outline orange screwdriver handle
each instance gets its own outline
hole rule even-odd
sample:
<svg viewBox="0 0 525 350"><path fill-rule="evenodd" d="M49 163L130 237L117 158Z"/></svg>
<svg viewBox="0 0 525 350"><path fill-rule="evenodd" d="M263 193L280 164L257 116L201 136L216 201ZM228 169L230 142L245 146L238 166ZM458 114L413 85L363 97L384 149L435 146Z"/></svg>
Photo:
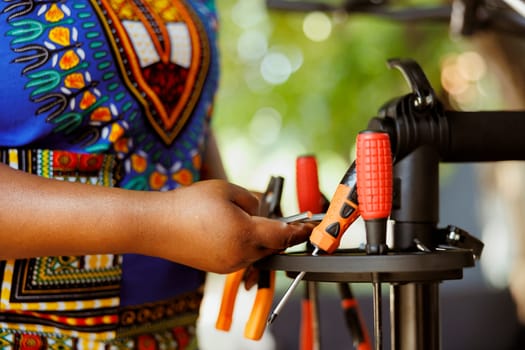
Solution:
<svg viewBox="0 0 525 350"><path fill-rule="evenodd" d="M250 315L246 324L245 323L244 337L253 340L260 340L266 328L266 321L269 317L274 296L275 286L275 271L271 270L261 270L259 273L258 287L253 306Z"/></svg>
<svg viewBox="0 0 525 350"><path fill-rule="evenodd" d="M241 270L228 274L225 281L219 313L217 318L215 327L219 330L225 331L229 331L231 327L236 297L238 292L239 287L245 273L245 269L241 269Z"/></svg>
<svg viewBox="0 0 525 350"><path fill-rule="evenodd" d="M359 217L359 213L357 199L356 182L357 180L355 163L354 161L343 177L340 183L337 187L326 213L320 224L314 228L310 237L310 242L317 247L329 253L333 253L339 246L341 238L349 226Z"/></svg>
<svg viewBox="0 0 525 350"><path fill-rule="evenodd" d="M389 137L387 133L367 130L358 134L356 147L357 189L361 215L365 221L367 240L367 253L372 254L381 254L385 252L386 248L386 222L390 214L392 205L393 184L392 169L392 157Z"/></svg>

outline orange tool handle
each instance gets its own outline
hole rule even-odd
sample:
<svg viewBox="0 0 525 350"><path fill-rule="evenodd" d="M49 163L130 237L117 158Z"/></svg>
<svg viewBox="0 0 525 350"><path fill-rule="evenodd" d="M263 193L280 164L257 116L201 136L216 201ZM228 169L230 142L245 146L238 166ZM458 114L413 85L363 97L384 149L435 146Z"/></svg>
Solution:
<svg viewBox="0 0 525 350"><path fill-rule="evenodd" d="M235 302L239 287L245 273L245 269L241 269L241 270L228 274L225 281L221 304L215 327L219 330L226 331L230 330L233 318L233 314Z"/></svg>
<svg viewBox="0 0 525 350"><path fill-rule="evenodd" d="M360 206L361 217L365 220L381 219L387 218L390 214L392 203L392 157L389 137L387 133L371 131L366 130L358 134L356 147L357 151L356 163L358 184L357 189Z"/></svg>
<svg viewBox="0 0 525 350"><path fill-rule="evenodd" d="M329 253L333 253L339 246L341 238L349 226L359 217L359 213L357 201L356 180L356 168L354 162L347 171L340 183L337 187L326 213L320 224L314 228L310 237L310 242L317 247Z"/></svg>
<svg viewBox="0 0 525 350"><path fill-rule="evenodd" d="M296 185L299 211L304 212L309 211L315 214L323 212L323 199L319 187L317 162L315 157L311 155L307 155L296 158Z"/></svg>
<svg viewBox="0 0 525 350"><path fill-rule="evenodd" d="M261 270L259 273L258 287L253 306L248 320L245 326L244 334L245 338L253 340L260 340L265 330L268 318L270 314L271 308L273 302L275 287L275 271L271 270Z"/></svg>

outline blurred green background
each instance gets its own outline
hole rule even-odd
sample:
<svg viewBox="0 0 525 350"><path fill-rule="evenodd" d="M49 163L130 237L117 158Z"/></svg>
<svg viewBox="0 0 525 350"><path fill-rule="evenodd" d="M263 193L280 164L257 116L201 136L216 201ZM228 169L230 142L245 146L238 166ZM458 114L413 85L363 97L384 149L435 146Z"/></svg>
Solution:
<svg viewBox="0 0 525 350"><path fill-rule="evenodd" d="M232 181L254 190L264 190L270 175L285 176L285 192L283 196L283 210L285 215L294 214L297 209L295 201L295 160L298 155L314 154L318 160L321 191L330 197L353 157L353 148L356 135L388 100L407 93L409 89L401 73L387 68L386 61L390 58L411 58L420 63L437 93L441 95L446 92L447 103L462 108L479 108L496 99L486 99L487 74L483 59L469 48L468 42L461 38L450 36L447 22L405 24L367 15L350 15L342 13L303 12L286 12L268 9L263 0L224 0L218 2L220 17L220 42L222 73L214 120L214 124L227 171ZM403 6L421 5L426 6L424 2L418 1Z"/></svg>

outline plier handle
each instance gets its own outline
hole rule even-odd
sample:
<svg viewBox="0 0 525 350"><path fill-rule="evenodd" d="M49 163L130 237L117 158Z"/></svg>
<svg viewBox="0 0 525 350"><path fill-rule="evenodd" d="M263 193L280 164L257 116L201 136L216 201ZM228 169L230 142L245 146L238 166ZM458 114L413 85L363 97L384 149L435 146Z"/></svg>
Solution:
<svg viewBox="0 0 525 350"><path fill-rule="evenodd" d="M259 340L262 336L266 327L266 323L271 310L275 291L275 271L271 270L260 270L257 285L257 291L252 309L244 330L244 335L246 339ZM233 314L237 293L247 269L242 269L233 273L227 275L225 282L220 308L216 323L216 328L225 331L229 331L233 320ZM284 178L272 176L265 192L260 201L259 212L259 216L274 218L282 217L280 204L283 188Z"/></svg>

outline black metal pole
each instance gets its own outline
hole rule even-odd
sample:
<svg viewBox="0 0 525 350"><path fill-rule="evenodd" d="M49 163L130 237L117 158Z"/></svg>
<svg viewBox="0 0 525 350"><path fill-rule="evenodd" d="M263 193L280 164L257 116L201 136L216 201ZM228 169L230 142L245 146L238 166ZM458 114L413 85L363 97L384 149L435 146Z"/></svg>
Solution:
<svg viewBox="0 0 525 350"><path fill-rule="evenodd" d="M436 231L439 215L439 153L431 146L421 146L394 165L394 201L391 217L395 222L393 230L393 249L398 251L413 250L417 242L431 248L433 247L433 235ZM440 350L440 344L439 286L438 281L421 283L399 283L391 285L391 337L393 350Z"/></svg>

